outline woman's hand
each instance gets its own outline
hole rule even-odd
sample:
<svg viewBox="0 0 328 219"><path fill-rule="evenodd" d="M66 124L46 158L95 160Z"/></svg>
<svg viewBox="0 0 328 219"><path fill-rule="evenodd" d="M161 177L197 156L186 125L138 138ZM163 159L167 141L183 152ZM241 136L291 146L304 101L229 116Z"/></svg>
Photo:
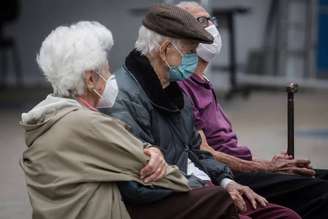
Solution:
<svg viewBox="0 0 328 219"><path fill-rule="evenodd" d="M146 183L156 181L160 179L166 175L167 168L167 164L165 160L163 155L159 149L155 147L152 147L144 149L144 153L150 157L150 159L148 163L145 167L141 169L140 174L140 178Z"/></svg>

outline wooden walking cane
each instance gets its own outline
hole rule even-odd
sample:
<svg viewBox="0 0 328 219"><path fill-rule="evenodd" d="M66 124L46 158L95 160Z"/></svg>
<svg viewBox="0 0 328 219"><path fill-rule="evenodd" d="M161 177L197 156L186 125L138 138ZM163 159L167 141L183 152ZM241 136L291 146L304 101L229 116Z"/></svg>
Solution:
<svg viewBox="0 0 328 219"><path fill-rule="evenodd" d="M288 155L292 155L294 158L294 93L296 93L298 89L298 85L295 83L290 83L286 90L287 90L288 111L288 144L287 153Z"/></svg>

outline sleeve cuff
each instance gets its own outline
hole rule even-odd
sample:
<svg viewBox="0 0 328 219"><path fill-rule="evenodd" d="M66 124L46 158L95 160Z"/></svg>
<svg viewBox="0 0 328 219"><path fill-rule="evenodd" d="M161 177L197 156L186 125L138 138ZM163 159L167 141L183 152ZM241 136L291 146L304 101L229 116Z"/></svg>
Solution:
<svg viewBox="0 0 328 219"><path fill-rule="evenodd" d="M154 147L154 145L152 145L146 142L143 142L143 145L144 149L152 147Z"/></svg>
<svg viewBox="0 0 328 219"><path fill-rule="evenodd" d="M234 182L234 181L228 178L223 178L220 183L220 186L224 188L225 190L227 186L227 185L232 182Z"/></svg>

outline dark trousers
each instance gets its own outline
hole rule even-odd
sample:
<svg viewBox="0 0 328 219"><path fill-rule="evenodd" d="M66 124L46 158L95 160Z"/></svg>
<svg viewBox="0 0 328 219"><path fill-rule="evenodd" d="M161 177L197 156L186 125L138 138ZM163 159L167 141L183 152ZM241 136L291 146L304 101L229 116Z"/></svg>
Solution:
<svg viewBox="0 0 328 219"><path fill-rule="evenodd" d="M267 207L262 207L258 206L257 209L253 209L250 203L246 198L246 202L247 206L247 211L240 214L240 219L301 219L301 218L297 213L290 209L285 207L274 204L269 203Z"/></svg>
<svg viewBox="0 0 328 219"><path fill-rule="evenodd" d="M183 193L177 193L157 202L145 205L134 205L125 204L132 219L238 219L239 217L236 209L229 194L221 187L212 186L199 189L195 189L189 192Z"/></svg>
<svg viewBox="0 0 328 219"><path fill-rule="evenodd" d="M238 216L237 211L228 193L220 187L215 186L212 186L199 189L195 189L187 193L178 193L160 201L150 204L144 205L132 205L126 204L129 213L132 219L195 219L236 219L240 217L240 219L301 219L301 217L295 212L288 208L273 204L270 204L266 207L258 207L257 209L253 209L248 201L247 203L247 211L242 213Z"/></svg>
<svg viewBox="0 0 328 219"><path fill-rule="evenodd" d="M267 173L263 172L253 173L246 173L234 172L235 180L241 184L251 187L254 191L268 199L268 201L293 209L305 219L319 219L328 218L328 170L317 170L317 174L316 178L274 173Z"/></svg>
<svg viewBox="0 0 328 219"><path fill-rule="evenodd" d="M324 180L328 180L328 170L317 169L315 170L316 172L316 178L323 179Z"/></svg>

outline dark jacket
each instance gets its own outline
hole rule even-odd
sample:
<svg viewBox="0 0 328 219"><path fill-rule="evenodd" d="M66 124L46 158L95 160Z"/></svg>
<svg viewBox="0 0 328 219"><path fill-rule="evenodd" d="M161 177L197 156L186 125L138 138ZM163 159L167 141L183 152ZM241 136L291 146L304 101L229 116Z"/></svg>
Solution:
<svg viewBox="0 0 328 219"><path fill-rule="evenodd" d="M115 73L119 89L119 93L113 108L104 109L103 112L124 121L131 129L132 133L143 141L154 145L158 145L164 155L167 162L178 166L182 172L186 173L188 157L194 162L196 166L208 174L214 184L218 185L223 178L232 178L232 174L229 168L225 165L215 160L210 153L204 151L200 151L201 138L194 125L192 114L192 106L190 100L182 92L176 82L171 82L167 88L163 89L157 76L147 58L134 50L126 58L125 64Z"/></svg>

